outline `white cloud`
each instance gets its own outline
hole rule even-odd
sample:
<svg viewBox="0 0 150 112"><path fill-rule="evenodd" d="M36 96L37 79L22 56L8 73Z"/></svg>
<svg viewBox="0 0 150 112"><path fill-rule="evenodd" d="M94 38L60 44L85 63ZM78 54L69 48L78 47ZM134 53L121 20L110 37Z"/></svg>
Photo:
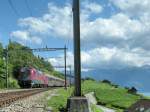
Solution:
<svg viewBox="0 0 150 112"><path fill-rule="evenodd" d="M88 1L89 2L85 1L87 2L83 2L83 5L85 9L83 10L88 13L88 12L91 13L97 13L95 14L100 13L101 13L103 9L103 8L100 4L93 2L92 3Z"/></svg>
<svg viewBox="0 0 150 112"><path fill-rule="evenodd" d="M13 37L19 39L20 42L24 44L27 42L29 42L33 44L41 44L42 42L41 38L35 36L31 36L29 32L25 31L15 31L11 33L11 37Z"/></svg>
<svg viewBox="0 0 150 112"><path fill-rule="evenodd" d="M50 61L53 65L54 66L63 66L64 64L64 57L63 59L64 55L62 55L58 56L63 58L51 58L47 60ZM68 52L67 55L67 65L69 65L73 66L74 60L73 54L70 52Z"/></svg>
<svg viewBox="0 0 150 112"><path fill-rule="evenodd" d="M148 52L144 50L139 48L135 49L134 49L131 51L126 49L110 48L103 47L101 48L97 48L90 50L86 51L82 51L81 53L82 67L82 71L86 71L99 68L110 69L117 69L127 67L141 67L145 65L150 65L150 53L145 53ZM63 59L58 59L53 58L48 60L55 66L63 65L64 61ZM67 56L67 65L72 65L73 67L73 55L70 51ZM148 55L143 55L146 54Z"/></svg>
<svg viewBox="0 0 150 112"><path fill-rule="evenodd" d="M87 1L89 2L83 2L84 6L82 6L81 13L81 36L82 44L89 49L93 44L95 48L88 51L82 51L82 56L83 70L91 67L103 67L107 68L112 67L116 68L130 66L140 66L149 65L150 61L149 55L150 41L150 21L149 19L150 15L149 0L141 1L143 0L110 0L114 5L120 9L120 11L115 13L111 16L107 18L101 17L98 15L105 10L100 4L93 2ZM48 12L41 17L36 18L32 17L20 19L18 23L24 30L22 31L16 31L12 32L12 35L23 40L27 40L29 39L33 41L36 40L36 43L42 43L42 37L40 38L36 35L43 35L43 37L46 35L51 35L48 37L53 37L66 39L71 38L72 32L71 33L72 23L71 13L72 7L68 3L63 6L58 6L49 2L48 7ZM63 59L49 59L55 65L59 65L63 63ZM73 54L69 52L68 56L68 60L67 64L73 65ZM97 17L93 19L93 15L95 16L96 13Z"/></svg>
<svg viewBox="0 0 150 112"><path fill-rule="evenodd" d="M50 35L54 37L67 38L72 36L69 35L72 35L71 28L72 30L72 26L71 9L71 5L67 4L63 7L59 7L54 4L50 3L49 2L48 7L49 11L41 17L37 18L33 17L24 18L19 20L18 24L23 28L27 29L28 32L37 33L37 34Z"/></svg>
<svg viewBox="0 0 150 112"><path fill-rule="evenodd" d="M122 11L123 11L131 16L141 16L146 13L150 13L150 6L149 8L150 4L150 0L109 0Z"/></svg>
<svg viewBox="0 0 150 112"><path fill-rule="evenodd" d="M90 47L90 44L97 46L101 46L122 47L130 47L134 48L139 47L146 49L150 48L150 44L147 40L149 36L150 28L150 22L148 17L146 16L139 17L142 19L135 19L138 17L132 18L124 12L125 9L128 10L128 7L133 7L137 6L134 4L139 4L139 0L137 2L133 1L125 0L116 0L114 1L110 1L113 2L118 7L123 10L122 12L115 14L108 18L103 18L98 16L96 19L91 19L93 15L93 13L99 13L104 10L102 6L99 4L95 2L91 2L89 1L83 2L84 5L81 10L81 37L83 44L81 45L88 45L86 44L87 42ZM41 37L39 38L45 37L45 35L50 35L46 37L55 37L60 38L67 39L72 37L72 22L71 13L72 9L71 5L67 4L63 6L58 6L54 4L50 3L49 2L48 7L49 11L41 17L35 18L36 17L31 17L20 19L18 23L27 32L31 34L34 34L34 36L40 35ZM139 42L136 41L139 39L144 43L147 43L143 45ZM138 8L140 9L145 3L146 2L142 2L143 5ZM19 37L22 38L24 37Z"/></svg>
<svg viewBox="0 0 150 112"><path fill-rule="evenodd" d="M18 22L21 27L29 28L29 31L33 31L39 33L47 33L48 29L48 28L52 27L50 25L43 21L38 18L31 17L27 17L29 18L19 19L19 22Z"/></svg>
<svg viewBox="0 0 150 112"><path fill-rule="evenodd" d="M29 33L25 31L15 31L11 33L11 36L14 37L18 38L22 40L26 40L24 41L29 40Z"/></svg>
<svg viewBox="0 0 150 112"><path fill-rule="evenodd" d="M42 43L42 39L38 37L35 36L31 38L31 42L33 43L40 44Z"/></svg>

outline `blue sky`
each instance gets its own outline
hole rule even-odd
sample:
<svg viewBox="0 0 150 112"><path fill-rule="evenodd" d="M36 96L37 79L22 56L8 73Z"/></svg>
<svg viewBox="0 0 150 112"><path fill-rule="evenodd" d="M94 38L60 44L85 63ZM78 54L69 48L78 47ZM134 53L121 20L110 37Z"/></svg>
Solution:
<svg viewBox="0 0 150 112"><path fill-rule="evenodd" d="M115 82L124 85L130 85L132 84L141 90L145 92L149 92L150 88L147 87L147 81L139 80L145 78L146 80L149 76L150 64L150 55L149 51L150 45L150 19L150 7L149 9L150 1L148 0L143 1L141 0L132 1L130 0L82 0L81 5L81 18L80 16L81 24L81 44L82 72L86 72L86 74L91 74L91 71L94 71L91 76L97 77L101 80L105 78L109 78ZM14 11L7 0L0 0L0 40L5 46L8 42L9 38L12 40L34 48L47 46L50 47L62 47L66 44L69 49L67 55L67 64L73 66L73 56L72 15L72 0L10 0L17 13L17 15ZM40 53L40 55L44 57L59 56L63 56L63 52L49 52L47 53ZM48 60L54 65L60 65L64 64L63 59L58 59L54 58ZM119 72L120 73L124 74L123 78L117 78ZM106 76L99 75L99 70L102 70ZM107 70L112 72L108 74ZM138 81L134 79L137 79L134 77L138 77ZM145 73L142 71L146 69ZM110 77L109 74L113 74Z"/></svg>

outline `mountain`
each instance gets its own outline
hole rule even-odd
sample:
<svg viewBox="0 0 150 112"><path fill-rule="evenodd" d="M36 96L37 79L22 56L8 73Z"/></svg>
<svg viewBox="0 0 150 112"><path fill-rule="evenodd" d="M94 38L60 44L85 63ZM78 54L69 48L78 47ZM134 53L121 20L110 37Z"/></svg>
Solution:
<svg viewBox="0 0 150 112"><path fill-rule="evenodd" d="M82 72L82 76L85 77L89 76L97 80L102 80L106 79L112 81L113 83L117 83L118 85L130 87L133 86L137 88L139 92L145 93L149 93L150 92L150 88L149 84L150 80L150 66L145 66L141 67L134 67L119 69L99 69L93 70L86 72Z"/></svg>

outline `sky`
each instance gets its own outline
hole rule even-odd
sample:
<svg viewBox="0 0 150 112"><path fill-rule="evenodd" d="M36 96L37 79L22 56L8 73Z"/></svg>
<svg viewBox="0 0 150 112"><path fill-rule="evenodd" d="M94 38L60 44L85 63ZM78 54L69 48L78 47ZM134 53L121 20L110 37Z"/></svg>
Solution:
<svg viewBox="0 0 150 112"><path fill-rule="evenodd" d="M149 92L150 88L146 87L147 83L144 82L144 80L135 80L136 75L137 71L143 71L143 67L144 68L148 69L148 72L138 72L139 77L145 77L145 79L149 78L150 62L150 36L149 38L150 32L150 0L85 0L81 0L80 6L81 36L81 48L82 68L82 72L89 73L92 71L99 71L99 70L116 72L117 71L122 71L118 73L126 73L126 69L131 69L131 71L127 73L129 79L120 79L116 77L115 81L121 80L123 83L123 85L127 85L132 84L143 91L147 93ZM0 40L4 45L4 46L8 44L8 40L16 41L22 44L29 46L33 48L46 47L44 46L53 47L64 47L66 44L68 48L67 59L67 64L73 66L73 29L72 22L73 24L72 11L72 0L0 0ZM40 53L41 56L46 57L56 56L63 57L63 52L49 52L47 53ZM54 65L61 65L65 62L60 58L49 58L48 60ZM108 74L105 76L98 79L107 78ZM96 72L99 77L99 72ZM113 74L114 78L116 76Z"/></svg>

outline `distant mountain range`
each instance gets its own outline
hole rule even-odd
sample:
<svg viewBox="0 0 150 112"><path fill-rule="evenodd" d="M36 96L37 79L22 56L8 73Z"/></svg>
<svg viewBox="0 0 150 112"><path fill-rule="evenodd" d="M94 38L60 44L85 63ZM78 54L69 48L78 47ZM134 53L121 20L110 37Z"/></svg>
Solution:
<svg viewBox="0 0 150 112"><path fill-rule="evenodd" d="M93 70L86 72L82 72L82 77L90 76L91 77L97 80L102 80L106 79L111 81L116 84L123 86L125 86L129 87L133 86L137 88L139 92L146 93L150 93L150 66L145 66L141 67L134 67L119 69L99 69Z"/></svg>

